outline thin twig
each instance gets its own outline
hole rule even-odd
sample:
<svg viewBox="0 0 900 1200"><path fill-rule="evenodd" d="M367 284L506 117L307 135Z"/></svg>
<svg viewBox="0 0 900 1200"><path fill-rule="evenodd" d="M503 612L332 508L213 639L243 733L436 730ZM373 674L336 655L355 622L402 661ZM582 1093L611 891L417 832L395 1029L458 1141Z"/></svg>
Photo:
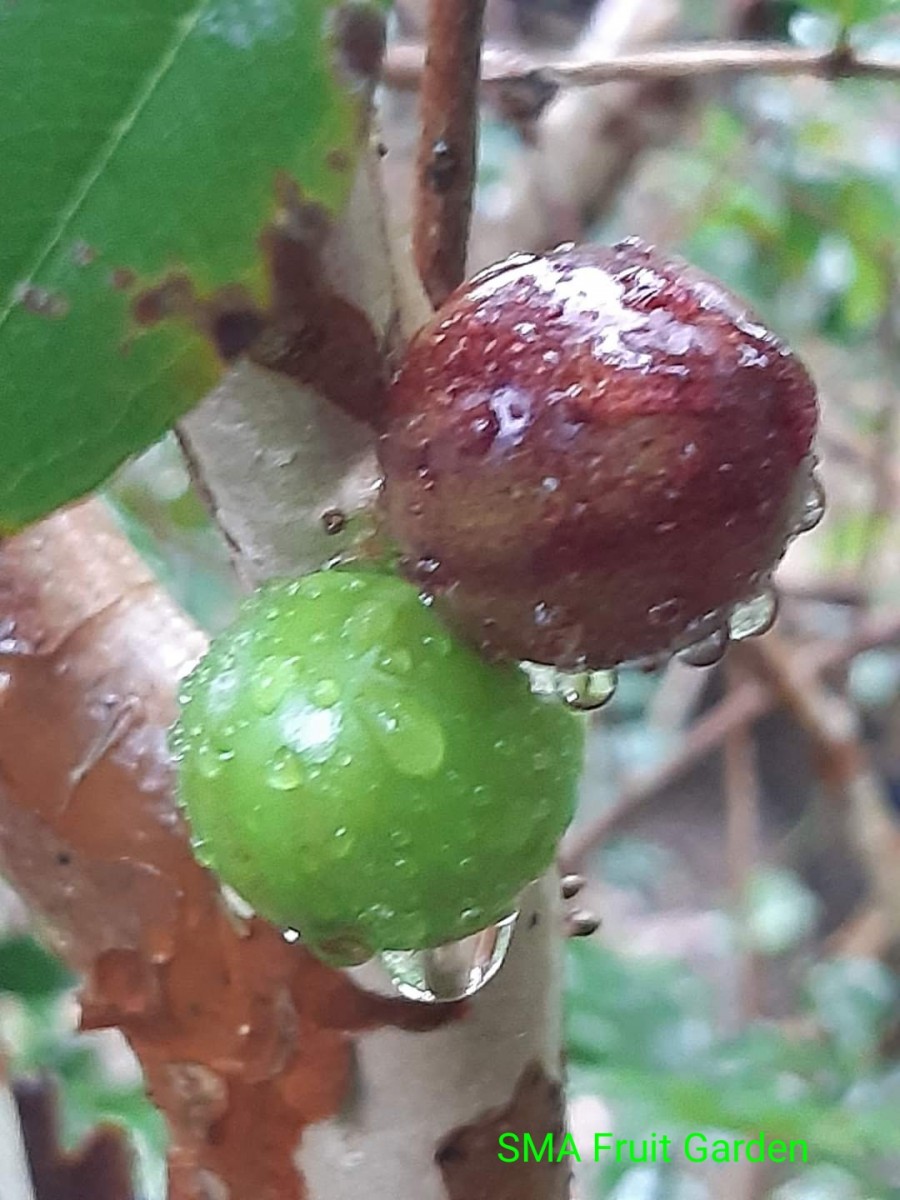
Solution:
<svg viewBox="0 0 900 1200"><path fill-rule="evenodd" d="M734 691L691 726L680 746L679 750L652 770L635 774L621 789L617 801L597 817L567 837L563 845L560 860L565 871L580 871L590 853L633 820L667 788L719 746L731 730L755 721L769 709L771 700L766 688L755 682L749 682Z"/></svg>
<svg viewBox="0 0 900 1200"><path fill-rule="evenodd" d="M428 33L428 50L422 66L421 83L422 124L417 165L417 193L413 242L416 261L424 285L435 307L464 279L477 159L478 93L485 0L431 0Z"/></svg>
<svg viewBox="0 0 900 1200"><path fill-rule="evenodd" d="M746 722L737 726L726 735L723 748L723 765L726 818L726 841L730 890L734 918L739 921L745 905L749 882L759 858L760 846L760 790L752 725ZM735 1005L737 1025L740 1029L759 1015L761 1004L761 960L751 946L742 944L738 951ZM727 665L729 695L742 687L743 676L731 660ZM744 1181L746 1194L753 1195L752 1174Z"/></svg>
<svg viewBox="0 0 900 1200"><path fill-rule="evenodd" d="M820 781L831 804L828 816L839 822L837 834L849 833L854 840L887 923L891 942L900 939L900 840L883 781L874 766L862 738L858 716L851 702L843 695L826 687L818 678L806 678L789 648L780 638L771 635L755 645L741 647L742 658L762 674L809 739L816 756Z"/></svg>
<svg viewBox="0 0 900 1200"><path fill-rule="evenodd" d="M526 83L561 88L593 86L609 82L736 75L809 76L832 80L853 77L900 80L900 59L861 53L842 47L824 50L809 50L778 44L738 42L709 43L646 50L588 63L549 62L494 47L484 47L481 81L488 84ZM383 80L391 87L410 91L419 87L423 77L425 53L420 45L399 43L388 49Z"/></svg>
<svg viewBox="0 0 900 1200"><path fill-rule="evenodd" d="M846 704L823 689L816 680L800 670L789 645L776 632L763 639L749 641L734 648L734 656L766 682L808 738L815 752L822 781L833 791L843 790L861 770L865 755L856 725Z"/></svg>

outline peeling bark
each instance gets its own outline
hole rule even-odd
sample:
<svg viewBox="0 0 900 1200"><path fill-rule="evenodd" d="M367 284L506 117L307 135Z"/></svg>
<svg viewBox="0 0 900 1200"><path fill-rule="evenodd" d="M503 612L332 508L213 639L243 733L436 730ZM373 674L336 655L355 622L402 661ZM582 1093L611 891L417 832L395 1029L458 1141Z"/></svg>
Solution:
<svg viewBox="0 0 900 1200"><path fill-rule="evenodd" d="M532 1063L523 1071L511 1100L503 1107L485 1112L476 1121L449 1134L438 1147L436 1160L442 1173L449 1200L564 1200L568 1193L571 1172L566 1159L555 1161L555 1155L560 1149L565 1128L565 1113L562 1089L557 1081L546 1073L540 1063ZM553 1138L554 1153L541 1161L502 1162L498 1154L499 1137L505 1133L517 1134L520 1147L525 1133L529 1133L540 1147L548 1134Z"/></svg>
<svg viewBox="0 0 900 1200"><path fill-rule="evenodd" d="M334 405L317 389L247 361L236 366L209 397L180 424L181 440L196 479L231 546L239 573L250 585L271 576L313 570L349 545L355 530L342 520L336 535L334 513L349 517L372 504L380 477L374 453L376 412L365 423ZM368 317L380 351L390 362L404 339L431 311L406 262L396 261L388 240L382 211L378 165L371 154L361 167L352 199L342 221L329 233L322 250L320 269L328 290Z"/></svg>

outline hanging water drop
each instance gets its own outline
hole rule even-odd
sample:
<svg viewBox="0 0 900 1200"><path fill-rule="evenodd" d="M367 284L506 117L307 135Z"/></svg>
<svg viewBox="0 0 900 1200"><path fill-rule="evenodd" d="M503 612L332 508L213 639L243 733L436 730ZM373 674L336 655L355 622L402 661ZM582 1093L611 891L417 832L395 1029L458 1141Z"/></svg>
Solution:
<svg viewBox="0 0 900 1200"><path fill-rule="evenodd" d="M793 532L798 535L814 529L821 521L825 513L826 499L823 486L816 476L812 475L810 479L809 488L806 494Z"/></svg>
<svg viewBox="0 0 900 1200"><path fill-rule="evenodd" d="M334 853L337 858L344 858L352 851L354 844L354 840L353 836L347 827L342 825L335 830L334 835Z"/></svg>
<svg viewBox="0 0 900 1200"><path fill-rule="evenodd" d="M289 691L297 683L294 667L290 660L270 656L260 663L250 681L250 697L257 710L264 715L274 712Z"/></svg>
<svg viewBox="0 0 900 1200"><path fill-rule="evenodd" d="M679 660L691 666L698 667L708 667L714 665L720 661L726 652L729 636L728 631L724 626L714 630L700 640L682 649L678 654Z"/></svg>
<svg viewBox="0 0 900 1200"><path fill-rule="evenodd" d="M735 606L729 619L729 632L732 640L739 642L751 637L758 636L768 631L774 623L777 613L778 606L776 594L771 588L766 588L754 597Z"/></svg>
<svg viewBox="0 0 900 1200"><path fill-rule="evenodd" d="M324 708L330 708L338 703L341 693L338 683L333 679L322 679L316 683L312 691L312 698L317 706Z"/></svg>
<svg viewBox="0 0 900 1200"><path fill-rule="evenodd" d="M465 938L429 949L409 951L387 950L377 957L396 991L405 998L427 1004L455 1002L470 997L478 992L497 974L507 955L517 917L515 913L500 922Z"/></svg>
<svg viewBox="0 0 900 1200"><path fill-rule="evenodd" d="M617 686L617 675L614 670L607 671L557 672L555 691L567 706L581 712L593 711L602 707L612 699Z"/></svg>
<svg viewBox="0 0 900 1200"><path fill-rule="evenodd" d="M268 767L266 774L266 781L273 788L280 791L287 791L296 788L301 784L303 776L299 760L289 749L283 747L275 755Z"/></svg>
<svg viewBox="0 0 900 1200"><path fill-rule="evenodd" d="M558 673L556 667L526 661L519 664L521 668L528 678L530 689L535 695L552 696L557 694L556 686Z"/></svg>
<svg viewBox="0 0 900 1200"><path fill-rule="evenodd" d="M208 741L204 741L198 748L196 758L197 768L200 774L206 779L215 779L221 773L225 759L213 747Z"/></svg>

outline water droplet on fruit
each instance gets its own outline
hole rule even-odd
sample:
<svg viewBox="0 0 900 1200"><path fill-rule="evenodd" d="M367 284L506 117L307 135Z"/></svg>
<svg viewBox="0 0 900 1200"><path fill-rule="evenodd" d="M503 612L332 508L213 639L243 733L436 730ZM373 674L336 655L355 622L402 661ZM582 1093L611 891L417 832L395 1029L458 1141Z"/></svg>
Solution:
<svg viewBox="0 0 900 1200"><path fill-rule="evenodd" d="M774 623L778 607L776 593L770 588L765 588L756 596L735 606L729 619L729 630L732 640L738 642L754 636L758 636L768 631Z"/></svg>
<svg viewBox="0 0 900 1200"><path fill-rule="evenodd" d="M454 1002L467 998L477 993L497 974L506 958L518 914L513 914L498 923L465 938L429 949L408 951L388 950L379 954L379 960L397 991L405 998L427 1004Z"/></svg>
<svg viewBox="0 0 900 1200"><path fill-rule="evenodd" d="M729 636L728 631L724 626L716 629L700 640L686 647L679 652L678 657L682 662L695 667L709 667L719 662L726 652Z"/></svg>
<svg viewBox="0 0 900 1200"><path fill-rule="evenodd" d="M330 934L324 937L306 936L304 940L313 948L316 955L330 965L338 967L348 967L362 964L373 956L373 949L356 930L347 930Z"/></svg>
<svg viewBox="0 0 900 1200"><path fill-rule="evenodd" d="M296 681L293 665L290 661L270 656L263 660L255 672L250 684L250 697L257 710L264 715L273 713Z"/></svg>
<svg viewBox="0 0 900 1200"><path fill-rule="evenodd" d="M398 610L396 604L380 601L360 604L345 624L345 634L354 649L364 652L370 650L372 646L386 639L394 623Z"/></svg>
<svg viewBox="0 0 900 1200"><path fill-rule="evenodd" d="M197 750L196 761L198 771L205 779L214 780L221 772L225 761L208 741L204 741Z"/></svg>
<svg viewBox="0 0 900 1200"><path fill-rule="evenodd" d="M202 866L209 867L214 866L214 857L206 839L198 837L194 837L191 843L194 854L197 860Z"/></svg>
<svg viewBox="0 0 900 1200"><path fill-rule="evenodd" d="M323 679L316 683L312 692L312 697L316 705L322 708L329 708L334 706L340 698L340 688L336 681L332 679Z"/></svg>
<svg viewBox="0 0 900 1200"><path fill-rule="evenodd" d="M578 711L586 712L601 708L611 700L617 687L617 676L615 671L585 671L573 673L557 672L556 692L567 706Z"/></svg>
<svg viewBox="0 0 900 1200"><path fill-rule="evenodd" d="M266 780L269 785L277 790L288 791L297 788L302 782L303 777L300 763L296 756L288 748L282 748L277 753L269 765L266 775Z"/></svg>
<svg viewBox="0 0 900 1200"><path fill-rule="evenodd" d="M528 678L531 691L537 695L559 697L568 706L579 711L592 711L605 705L614 695L617 684L617 676L615 670L566 672L552 666L537 663L523 662L519 665Z"/></svg>
<svg viewBox="0 0 900 1200"><path fill-rule="evenodd" d="M413 578L420 581L425 581L439 571L441 566L441 561L433 557L425 557L417 560L413 569Z"/></svg>
<svg viewBox="0 0 900 1200"><path fill-rule="evenodd" d="M683 605L681 600L673 597L651 607L647 614L649 623L657 626L664 625L677 620L681 615Z"/></svg>
<svg viewBox="0 0 900 1200"><path fill-rule="evenodd" d="M404 648L400 647L387 653L379 660L379 667L391 674L402 676L408 675L411 671L413 665L411 653Z"/></svg>
<svg viewBox="0 0 900 1200"><path fill-rule="evenodd" d="M528 678L531 691L536 695L552 696L557 694L556 686L558 673L556 667L526 661L519 664Z"/></svg>
<svg viewBox="0 0 900 1200"><path fill-rule="evenodd" d="M369 722L388 760L401 774L416 777L427 777L435 775L443 762L445 751L445 739L440 723L425 707L404 699L377 706L371 712Z"/></svg>
<svg viewBox="0 0 900 1200"><path fill-rule="evenodd" d="M353 848L354 840L346 826L339 826L334 833L334 843L333 852L337 858L344 858Z"/></svg>
<svg viewBox="0 0 900 1200"><path fill-rule="evenodd" d="M809 487L803 502L794 531L797 534L808 532L816 527L824 516L826 505L826 499L824 489L817 477L813 475L810 480Z"/></svg>

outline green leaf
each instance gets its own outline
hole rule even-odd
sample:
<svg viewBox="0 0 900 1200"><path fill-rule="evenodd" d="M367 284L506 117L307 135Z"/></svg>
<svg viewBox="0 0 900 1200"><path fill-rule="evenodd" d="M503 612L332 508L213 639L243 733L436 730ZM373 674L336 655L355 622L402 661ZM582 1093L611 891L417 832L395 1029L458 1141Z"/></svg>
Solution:
<svg viewBox="0 0 900 1200"><path fill-rule="evenodd" d="M855 25L879 19L896 9L897 0L805 0L805 7L836 16L845 28Z"/></svg>
<svg viewBox="0 0 900 1200"><path fill-rule="evenodd" d="M10 992L28 999L39 998L52 995L72 985L74 979L57 959L48 953L29 936L18 936L5 939L0 943L0 992Z"/></svg>
<svg viewBox="0 0 900 1200"><path fill-rule="evenodd" d="M270 273L261 240L284 211L297 213L299 199L315 202L327 215L337 212L347 197L364 122L367 78L377 59L383 1L341 4L334 0L18 0L0 5L0 137L3 147L3 184L0 194L0 533L11 531L94 487L127 456L151 443L214 384L221 368L211 334L223 312L237 323L270 302Z"/></svg>

